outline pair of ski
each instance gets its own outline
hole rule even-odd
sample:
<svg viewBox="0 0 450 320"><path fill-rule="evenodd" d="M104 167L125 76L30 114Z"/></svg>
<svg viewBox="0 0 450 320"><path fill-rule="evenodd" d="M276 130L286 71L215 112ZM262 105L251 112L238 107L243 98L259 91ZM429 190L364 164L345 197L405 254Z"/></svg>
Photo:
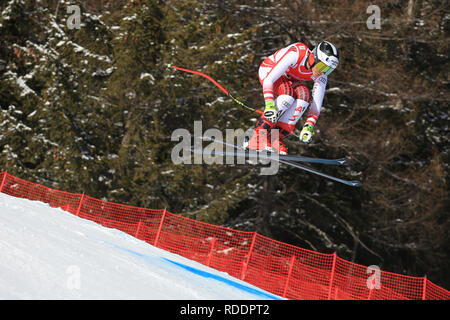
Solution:
<svg viewBox="0 0 450 320"><path fill-rule="evenodd" d="M292 166L337 182L339 182L354 187L358 187L362 184L358 181L344 180L322 172L310 167L303 165L297 162L315 163L333 165L344 165L348 162L346 158L334 159L324 159L299 156L285 155L281 155L268 152L262 152L250 151L240 146L212 138L208 138L209 141L220 143L226 146L233 148L233 151L200 150L195 149L191 149L193 153L201 154L211 156L226 156L243 157L248 160L260 158L269 159Z"/></svg>

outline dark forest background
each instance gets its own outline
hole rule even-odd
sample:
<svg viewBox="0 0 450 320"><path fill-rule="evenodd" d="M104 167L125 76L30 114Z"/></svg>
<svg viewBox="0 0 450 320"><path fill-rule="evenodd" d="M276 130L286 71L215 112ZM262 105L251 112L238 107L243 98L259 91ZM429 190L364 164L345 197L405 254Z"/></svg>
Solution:
<svg viewBox="0 0 450 320"><path fill-rule="evenodd" d="M423 276L446 288L450 288L449 205L449 2L420 0L376 1L243 1L189 0L185 1L115 0L65 1L49 0L9 0L0 3L0 170L57 189L81 193L115 202L150 208L164 208L190 218L243 230L254 231L277 240L324 253L337 253L340 257L364 265L379 265L383 270L415 276ZM363 182L362 188L353 188L283 165L276 176L261 176L255 165L173 165L170 152L177 142L171 141L172 132L181 127L193 132L194 121L201 120L204 129L247 129L255 124L257 115L237 105L206 79L166 69L167 62L206 73L214 78L237 97L258 108L263 106L262 92L257 75L258 66L266 56L287 45L300 41L312 47L322 40L332 41L340 50L341 64L329 78L324 104L312 144L306 146L291 136L287 142L291 154L328 158L349 157L352 164L347 168L315 165L315 168L340 177ZM67 7L73 3L81 8L81 29L69 29ZM379 5L382 29L368 29L368 5Z"/></svg>

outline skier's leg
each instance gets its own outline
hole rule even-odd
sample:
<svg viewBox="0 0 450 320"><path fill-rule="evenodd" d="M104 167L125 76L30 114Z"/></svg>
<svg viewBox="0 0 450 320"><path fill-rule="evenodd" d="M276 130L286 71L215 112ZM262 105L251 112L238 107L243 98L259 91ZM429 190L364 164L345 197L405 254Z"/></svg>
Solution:
<svg viewBox="0 0 450 320"><path fill-rule="evenodd" d="M260 120L257 122L256 127L251 138L245 141L243 147L246 148L258 150L262 150L266 149L270 150L270 130L277 124L266 120L263 115ZM281 114L290 107L294 101L294 91L291 83L286 77L282 76L274 83L275 103L278 109L280 114ZM260 73L263 71L260 67Z"/></svg>
<svg viewBox="0 0 450 320"><path fill-rule="evenodd" d="M302 82L295 82L293 86L295 101L292 107L287 110L282 115L279 119L277 125L281 128L291 133L293 132L296 124L308 107L310 100L310 93L308 87Z"/></svg>
<svg viewBox="0 0 450 320"><path fill-rule="evenodd" d="M272 144L272 148L277 150L280 154L287 154L287 149L282 140L285 137L293 132L296 124L308 107L309 105L310 95L309 90L306 85L302 82L297 82L292 85L294 93L295 100L291 107L285 110L282 114L277 123L277 126L273 129L279 129L279 139L275 139Z"/></svg>
<svg viewBox="0 0 450 320"><path fill-rule="evenodd" d="M274 83L275 104L278 109L279 114L281 115L287 110L291 107L295 100L295 94L290 80L283 76Z"/></svg>

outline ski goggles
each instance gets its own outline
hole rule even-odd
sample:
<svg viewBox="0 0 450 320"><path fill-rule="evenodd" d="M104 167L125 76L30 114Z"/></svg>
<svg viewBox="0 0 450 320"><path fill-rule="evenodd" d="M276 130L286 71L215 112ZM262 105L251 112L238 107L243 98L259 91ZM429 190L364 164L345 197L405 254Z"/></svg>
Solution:
<svg viewBox="0 0 450 320"><path fill-rule="evenodd" d="M327 65L321 61L314 63L311 68L315 66L317 70L318 71L325 74L325 75L329 75L334 69L334 68Z"/></svg>
<svg viewBox="0 0 450 320"><path fill-rule="evenodd" d="M327 65L323 62L317 57L317 52L315 48L310 54L309 59L308 61L311 69L315 66L318 71L325 74L325 75L329 75L335 68L332 67Z"/></svg>

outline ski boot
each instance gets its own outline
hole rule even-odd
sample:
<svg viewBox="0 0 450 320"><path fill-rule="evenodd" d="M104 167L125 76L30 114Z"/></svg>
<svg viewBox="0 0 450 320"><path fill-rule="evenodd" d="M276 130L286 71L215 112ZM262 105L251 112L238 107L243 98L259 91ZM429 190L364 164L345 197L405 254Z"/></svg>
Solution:
<svg viewBox="0 0 450 320"><path fill-rule="evenodd" d="M272 129L272 133L274 128L278 130L278 138L274 139L273 143L271 134L269 134L267 146L270 148L270 151L275 152L281 155L288 155L288 150L286 146L283 141L283 137L284 138L289 135L289 132L276 126Z"/></svg>
<svg viewBox="0 0 450 320"><path fill-rule="evenodd" d="M250 139L246 138L243 144L243 149L250 149L260 151L267 150L271 151L269 137L270 129L275 126L275 123L269 122L264 117L260 117L262 118L257 122L256 127Z"/></svg>

